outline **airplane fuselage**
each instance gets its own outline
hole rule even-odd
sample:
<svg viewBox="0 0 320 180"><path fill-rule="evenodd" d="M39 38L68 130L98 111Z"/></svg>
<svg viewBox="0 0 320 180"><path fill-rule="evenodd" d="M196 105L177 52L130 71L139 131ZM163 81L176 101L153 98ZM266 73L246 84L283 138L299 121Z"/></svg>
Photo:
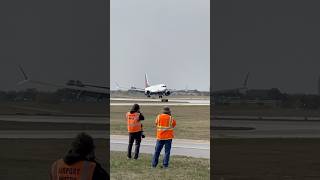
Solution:
<svg viewBox="0 0 320 180"><path fill-rule="evenodd" d="M158 85L153 85L145 88L145 96L146 94L149 98L152 95L159 95L160 99L163 95L169 96L167 95L170 95L170 91L168 91L167 86L164 84L156 84Z"/></svg>

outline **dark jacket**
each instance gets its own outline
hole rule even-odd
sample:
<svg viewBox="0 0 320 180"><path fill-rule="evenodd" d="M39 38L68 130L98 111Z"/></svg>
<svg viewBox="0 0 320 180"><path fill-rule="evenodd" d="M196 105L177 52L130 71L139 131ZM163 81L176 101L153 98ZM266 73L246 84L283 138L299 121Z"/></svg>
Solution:
<svg viewBox="0 0 320 180"><path fill-rule="evenodd" d="M101 166L101 165L94 160L89 160L96 163L96 166L94 171L93 178L92 180L108 180L110 179L109 175ZM73 152L70 150L63 159L65 163L70 165L71 164L75 163L79 161L85 160L89 161L88 160L86 157L84 157L77 153Z"/></svg>
<svg viewBox="0 0 320 180"><path fill-rule="evenodd" d="M143 114L140 112L137 113L140 113L139 118L140 121L145 119ZM135 111L131 110L130 113L133 114L131 113L135 113L138 111Z"/></svg>

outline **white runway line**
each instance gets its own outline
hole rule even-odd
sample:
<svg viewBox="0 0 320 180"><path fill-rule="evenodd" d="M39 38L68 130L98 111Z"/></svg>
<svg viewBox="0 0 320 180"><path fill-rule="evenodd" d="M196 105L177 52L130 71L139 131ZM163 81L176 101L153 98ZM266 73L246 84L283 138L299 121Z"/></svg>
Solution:
<svg viewBox="0 0 320 180"><path fill-rule="evenodd" d="M214 126L221 127L250 127L255 129L253 130L211 130L211 135L215 138L320 138L320 121L310 120L298 120L294 118L292 119L288 118L286 121L282 120L235 120L217 120L219 119L214 120Z"/></svg>

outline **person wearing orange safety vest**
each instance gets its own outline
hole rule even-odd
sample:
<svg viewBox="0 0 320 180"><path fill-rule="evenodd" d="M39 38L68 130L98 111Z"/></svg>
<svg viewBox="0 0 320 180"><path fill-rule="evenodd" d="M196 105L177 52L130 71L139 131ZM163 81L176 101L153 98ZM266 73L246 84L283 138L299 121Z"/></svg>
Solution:
<svg viewBox="0 0 320 180"><path fill-rule="evenodd" d="M157 116L155 123L157 129L157 133L156 136L157 140L155 150L152 161L152 167L154 168L157 166L160 153L164 145L165 149L165 153L163 161L163 168L168 168L169 164L170 152L171 150L172 140L174 137L174 129L176 125L176 120L171 116L171 112L169 107L164 107L163 109L163 113Z"/></svg>
<svg viewBox="0 0 320 180"><path fill-rule="evenodd" d="M106 180L110 179L108 173L102 168L100 164L95 161L94 149L94 145L92 137L85 133L80 133L73 142L71 150L69 150L65 157L54 162L51 167L50 178L52 180Z"/></svg>
<svg viewBox="0 0 320 180"><path fill-rule="evenodd" d="M127 128L129 135L129 141L127 155L128 159L131 159L131 153L133 144L135 141L135 148L134 159L138 159L141 140L141 139L145 137L143 133L141 120L144 120L144 117L142 113L140 113L140 107L138 104L134 104L129 112L126 113L127 127Z"/></svg>

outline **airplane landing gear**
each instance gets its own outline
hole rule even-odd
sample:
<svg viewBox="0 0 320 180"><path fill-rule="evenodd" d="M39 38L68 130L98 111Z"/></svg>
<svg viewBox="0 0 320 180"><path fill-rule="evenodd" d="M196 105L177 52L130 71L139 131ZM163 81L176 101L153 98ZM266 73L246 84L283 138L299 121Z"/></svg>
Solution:
<svg viewBox="0 0 320 180"><path fill-rule="evenodd" d="M168 102L168 99L161 99L161 102Z"/></svg>

